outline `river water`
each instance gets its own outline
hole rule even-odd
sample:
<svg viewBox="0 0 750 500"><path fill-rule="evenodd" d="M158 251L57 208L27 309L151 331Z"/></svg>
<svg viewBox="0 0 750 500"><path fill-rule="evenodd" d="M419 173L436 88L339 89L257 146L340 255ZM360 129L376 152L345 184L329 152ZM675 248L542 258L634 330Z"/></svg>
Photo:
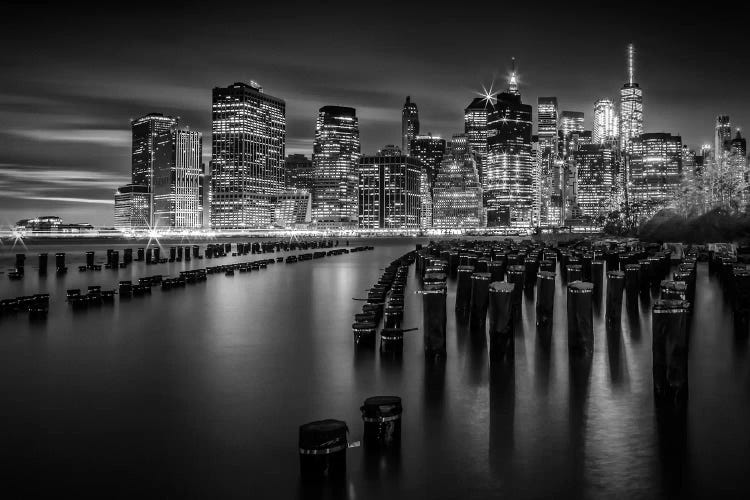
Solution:
<svg viewBox="0 0 750 500"><path fill-rule="evenodd" d="M605 334L603 310L595 312L595 352L590 367L573 370L568 360L564 289L558 278L551 348L541 349L536 335L533 297L525 297L513 365L491 367L485 350L473 346L466 327L454 317L455 283L448 283L448 357L443 365L426 364L420 331L406 334L402 361L381 360L378 353L355 353L350 326L367 288L377 281L384 266L424 240L369 240L376 250L286 265L276 263L265 270L233 276L209 275L207 282L127 300L74 313L65 302L65 290L95 284L114 289L117 281L257 258L250 256L147 266L137 262L123 270L78 273L86 250L94 249L102 262L106 248L125 248L126 243L98 242L37 243L29 245L25 279L15 282L0 274L0 299L41 292L52 294L48 320L34 323L24 314L0 316L0 452L4 457L5 488L21 488L28 495L42 492L98 494L103 497L297 498L309 495L299 483L298 425L327 417L348 422L351 442L362 438L360 407L366 396L399 395L404 403L401 458L373 463L357 448L348 449L347 498L575 498L750 497L750 362L747 344L734 340L730 309L704 263L700 263L689 353L689 401L684 424L658 420L652 397L650 304L641 302L638 315L623 314L620 334ZM412 266L405 301L405 326L422 327L422 306ZM50 271L59 250L68 253L68 275L37 277L36 253L50 251ZM7 270L19 248L3 244L0 268Z"/></svg>

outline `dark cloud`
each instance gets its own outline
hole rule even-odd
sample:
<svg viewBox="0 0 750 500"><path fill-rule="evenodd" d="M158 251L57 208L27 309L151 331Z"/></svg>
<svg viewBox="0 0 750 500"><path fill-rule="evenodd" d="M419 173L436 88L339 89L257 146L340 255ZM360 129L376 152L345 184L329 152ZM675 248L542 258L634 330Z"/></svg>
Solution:
<svg viewBox="0 0 750 500"><path fill-rule="evenodd" d="M182 124L203 132L205 160L210 159L210 103L212 87L252 79L287 102L288 152L310 152L317 109L329 103L357 107L364 152L373 152L387 143L400 143L400 108L407 94L419 105L422 130L445 136L463 130L463 109L483 84L504 87L512 55L517 58L524 101L535 105L537 95L556 95L562 109L583 110L590 122L594 100L605 96L616 100L625 76L625 44L634 40L638 50L638 79L644 89L646 130L679 132L692 146L710 140L715 114L728 113L737 126L750 122L750 106L745 95L750 79L744 21L722 10L693 13L676 5L656 4L629 13L621 4L603 7L595 3L515 5L465 2L447 7L435 2L374 2L367 4L322 2L228 3L182 2L163 6L137 2L111 3L100 9L77 7L75 3L12 1L3 13L0 89L0 224L44 212L100 224L111 224L110 201L115 187L129 178L129 120L152 111L179 116Z"/></svg>

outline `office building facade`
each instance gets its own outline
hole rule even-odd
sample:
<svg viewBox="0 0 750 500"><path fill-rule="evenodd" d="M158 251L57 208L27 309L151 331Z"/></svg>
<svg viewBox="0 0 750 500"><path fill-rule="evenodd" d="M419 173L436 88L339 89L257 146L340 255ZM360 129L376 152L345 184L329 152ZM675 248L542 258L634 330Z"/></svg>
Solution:
<svg viewBox="0 0 750 500"><path fill-rule="evenodd" d="M420 161L414 157L403 155L399 149L392 146L387 146L377 154L364 156L360 159L358 191L358 224L360 228L371 229L419 229L422 223L422 201L421 184L424 167Z"/></svg>
<svg viewBox="0 0 750 500"><path fill-rule="evenodd" d="M453 154L447 152L436 177L433 188L433 228L440 229L462 229L477 228L483 226L482 207L482 190L474 158L466 153ZM457 150L462 152L466 150L459 142Z"/></svg>
<svg viewBox="0 0 750 500"><path fill-rule="evenodd" d="M161 229L168 228L199 228L203 225L202 215L203 211L202 186L203 173L202 160L202 133L186 130L171 130L158 135L156 139L155 157L153 175L152 198L153 202L152 217L153 227Z"/></svg>
<svg viewBox="0 0 750 500"><path fill-rule="evenodd" d="M287 190L294 190L301 189L312 193L314 189L315 171L312 160L303 154L293 154L287 156L285 160L285 184Z"/></svg>
<svg viewBox="0 0 750 500"><path fill-rule="evenodd" d="M558 160L558 103L556 97L539 97L538 101L537 112L538 128L537 168L539 179L539 225L545 227L560 225L561 203L561 164Z"/></svg>
<svg viewBox="0 0 750 500"><path fill-rule="evenodd" d="M216 229L242 229L263 228L271 226L273 212L273 197L284 191L285 175L284 163L286 132L285 101L264 93L263 88L255 82L248 83L235 83L227 87L214 87L212 98L212 156L210 177L211 187L211 226Z"/></svg>
<svg viewBox="0 0 750 500"><path fill-rule="evenodd" d="M152 186L152 180L157 140L163 133L177 130L177 118L172 117L157 113L150 113L131 122L132 142L132 175L131 180L132 184L144 186L150 190Z"/></svg>
<svg viewBox="0 0 750 500"><path fill-rule="evenodd" d="M477 166L478 174L481 182L483 178L483 174L484 166L487 154L488 125L488 116L493 103L493 97L491 96L473 98L471 103L464 109L464 131L468 144L469 149L474 155Z"/></svg>
<svg viewBox="0 0 750 500"><path fill-rule="evenodd" d="M609 213L613 208L614 175L615 167L613 150L610 146L595 144L582 144L573 154L573 159L576 165L577 179L576 183L577 187L575 199L576 204L583 216L595 217Z"/></svg>
<svg viewBox="0 0 750 500"><path fill-rule="evenodd" d="M629 166L628 184L630 202L640 202L655 206L663 206L673 199L676 191L682 179L682 144L681 137L672 135L668 133L646 133L630 141L632 145Z"/></svg>
<svg viewBox="0 0 750 500"><path fill-rule="evenodd" d="M114 228L121 230L145 230L149 228L151 224L150 219L152 198L149 189L145 186L132 184L128 184L117 189L114 196Z"/></svg>
<svg viewBox="0 0 750 500"><path fill-rule="evenodd" d="M605 145L603 144L613 145L619 140L619 121L614 102L609 99L601 99L595 102L594 108L592 138L594 144Z"/></svg>
<svg viewBox="0 0 750 500"><path fill-rule="evenodd" d="M313 215L315 223L321 227L356 227L358 219L357 196L358 172L360 153L359 127L355 109L341 106L325 106L319 109L313 148L313 163L315 171L313 206Z"/></svg>
<svg viewBox="0 0 750 500"><path fill-rule="evenodd" d="M299 189L292 189L283 192L273 198L274 213L273 216L273 226L279 228L291 229L309 226L312 220L312 197L310 191Z"/></svg>

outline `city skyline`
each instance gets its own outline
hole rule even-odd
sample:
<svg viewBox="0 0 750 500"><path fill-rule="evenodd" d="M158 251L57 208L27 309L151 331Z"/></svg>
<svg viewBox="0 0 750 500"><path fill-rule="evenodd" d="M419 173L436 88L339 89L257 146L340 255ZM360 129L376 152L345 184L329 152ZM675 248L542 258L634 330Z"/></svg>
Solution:
<svg viewBox="0 0 750 500"><path fill-rule="evenodd" d="M155 51L133 58L128 50L129 36L111 21L100 17L92 29L101 36L101 47L88 47L84 36L67 32L65 21L94 14L15 6L26 13L18 27L12 27L3 34L11 44L23 40L23 20L31 17L51 33L69 33L55 47L30 45L36 56L33 63L11 53L1 56L7 60L0 111L0 145L2 149L0 183L5 193L0 204L2 226L39 213L63 216L66 220L112 225L112 191L130 182L130 120L154 112L179 118L179 123L203 134L205 165L210 157L211 88L235 82L255 80L287 103L286 153L311 154L317 108L326 105L352 106L359 118L363 154L372 154L386 144L400 144L402 105L407 94L419 105L420 135L428 132L446 139L463 129L464 108L483 86L504 88L514 55L518 65L520 90L526 102L534 104L539 96L557 96L560 110L584 110L586 129L591 129L594 102L604 97L619 102L619 90L627 79L624 57L626 44L632 41L638 49L637 79L644 91L645 132L666 132L679 135L692 149L711 142L716 115L729 114L734 128L750 121L750 107L740 94L749 79L741 68L746 53L732 49L733 31L719 45L705 39L686 52L668 38L697 28L708 19L678 12L671 35L658 28L661 10L635 28L615 19L623 29L603 44L593 43L604 27L581 31L580 43L589 44L585 54L570 54L558 62L540 47L540 41L519 35L522 25L497 34L481 54L472 53L473 30L466 28L467 38L455 48L424 28L441 24L427 11L420 41L397 37L384 46L358 39L359 51L335 46L330 37L314 34L314 22L336 6L306 16L306 24L295 24L293 14L268 7L260 13L290 29L284 41L272 38L269 28L261 27L238 38L255 44L252 53L235 59L238 34L210 42L209 47L227 47L228 55L214 56L211 51L182 55L170 27L150 41ZM429 46L422 55L405 55L404 46ZM382 28L380 19L372 27L344 26L345 33ZM602 9L587 9L580 22L593 22ZM515 6L519 18L534 22L533 11ZM215 33L218 23L208 18L205 33ZM175 26L198 19L181 13ZM130 14L123 12L115 16L124 26ZM358 16L378 17L364 8ZM87 58L78 57L87 46L91 51ZM561 11L557 18L559 23L569 15ZM167 65L164 56L177 57ZM478 22L490 24L496 16ZM720 76L731 71L732 80ZM533 110L534 132L538 116Z"/></svg>

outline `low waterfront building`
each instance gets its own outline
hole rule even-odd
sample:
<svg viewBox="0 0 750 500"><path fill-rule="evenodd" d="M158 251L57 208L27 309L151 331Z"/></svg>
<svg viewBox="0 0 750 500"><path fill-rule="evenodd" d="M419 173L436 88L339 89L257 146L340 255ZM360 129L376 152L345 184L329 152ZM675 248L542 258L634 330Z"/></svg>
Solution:
<svg viewBox="0 0 750 500"><path fill-rule="evenodd" d="M312 220L312 197L310 192L306 190L290 190L282 193L275 198L274 203L274 210L273 225L277 227L286 228L299 227L309 225Z"/></svg>
<svg viewBox="0 0 750 500"><path fill-rule="evenodd" d="M117 189L114 196L114 224L115 228L120 230L141 229L146 229L150 227L151 198L151 194L146 186L132 184L128 184Z"/></svg>

